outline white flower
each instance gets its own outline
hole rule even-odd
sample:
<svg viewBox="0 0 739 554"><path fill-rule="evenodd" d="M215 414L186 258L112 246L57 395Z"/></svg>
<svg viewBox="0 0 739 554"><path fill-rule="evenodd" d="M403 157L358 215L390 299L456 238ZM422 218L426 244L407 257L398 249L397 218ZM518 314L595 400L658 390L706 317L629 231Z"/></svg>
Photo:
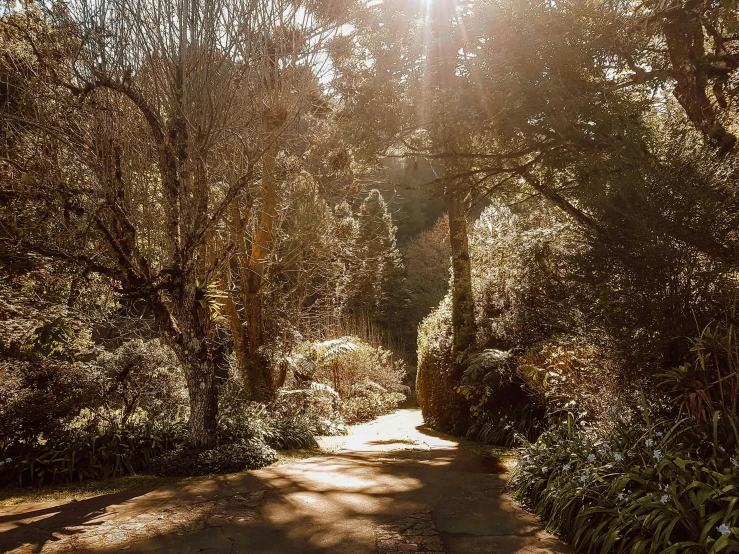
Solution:
<svg viewBox="0 0 739 554"><path fill-rule="evenodd" d="M670 497L666 494L662 496L660 500L662 504L666 504L669 498Z"/></svg>
<svg viewBox="0 0 739 554"><path fill-rule="evenodd" d="M731 534L731 531L729 527L724 523L721 524L721 525L717 527L717 529L722 536L727 536Z"/></svg>
<svg viewBox="0 0 739 554"><path fill-rule="evenodd" d="M504 426L504 430L507 430L511 428L511 426L512 425L508 424Z"/></svg>
<svg viewBox="0 0 739 554"><path fill-rule="evenodd" d="M571 468L570 464L568 463L567 463L563 465L562 470L566 472L570 470Z"/></svg>
<svg viewBox="0 0 739 554"><path fill-rule="evenodd" d="M0 466L4 465L5 462L1 461L0 462Z"/></svg>
<svg viewBox="0 0 739 554"><path fill-rule="evenodd" d="M619 453L616 453L614 456L614 460L617 462L621 462L623 460L623 456Z"/></svg>
<svg viewBox="0 0 739 554"><path fill-rule="evenodd" d="M129 440L134 440L135 438L135 436L134 435L130 435L128 436Z"/></svg>
<svg viewBox="0 0 739 554"><path fill-rule="evenodd" d="M546 474L548 472L549 468L547 466L543 466L545 467L542 467L542 473Z"/></svg>
<svg viewBox="0 0 739 554"><path fill-rule="evenodd" d="M731 460L732 465L735 467L739 467L739 459L732 457Z"/></svg>
<svg viewBox="0 0 739 554"><path fill-rule="evenodd" d="M545 450L545 447L542 445L541 444L538 448L538 451L541 452Z"/></svg>
<svg viewBox="0 0 739 554"><path fill-rule="evenodd" d="M618 499L622 501L623 500L626 498L626 495L622 492L618 494Z"/></svg>
<svg viewBox="0 0 739 554"><path fill-rule="evenodd" d="M652 439L647 439L645 440L645 444L648 448L649 447L653 446L654 442Z"/></svg>
<svg viewBox="0 0 739 554"><path fill-rule="evenodd" d="M7 459L6 457L5 463L11 463L12 461L12 460L9 456Z"/></svg>
<svg viewBox="0 0 739 554"><path fill-rule="evenodd" d="M656 431L655 435L658 437L662 437L663 435L663 433L658 431L657 433Z"/></svg>
<svg viewBox="0 0 739 554"><path fill-rule="evenodd" d="M596 458L595 454L591 453L592 454L589 454L588 458L587 458L589 462L591 462L595 461Z"/></svg>
<svg viewBox="0 0 739 554"><path fill-rule="evenodd" d="M653 457L657 460L658 460L662 457L662 453L661 450L654 450L653 455Z"/></svg>
<svg viewBox="0 0 739 554"><path fill-rule="evenodd" d="M583 475L585 474L581 475L580 480L580 481L584 483L587 479L587 475Z"/></svg>

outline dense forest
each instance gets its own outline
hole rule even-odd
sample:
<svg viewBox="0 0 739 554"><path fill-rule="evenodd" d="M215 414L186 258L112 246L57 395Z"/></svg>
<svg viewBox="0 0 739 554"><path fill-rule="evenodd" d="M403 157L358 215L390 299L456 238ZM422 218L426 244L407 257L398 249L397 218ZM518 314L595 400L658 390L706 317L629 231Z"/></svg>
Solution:
<svg viewBox="0 0 739 554"><path fill-rule="evenodd" d="M732 0L90 0L42 2L26 0L0 4L0 485L36 485L149 472L164 475L212 474L261 467L275 460L275 449L311 447L317 435L341 434L348 425L418 402L428 426L484 443L516 446L520 458L508 488L580 552L739 552L739 111L739 6Z"/></svg>

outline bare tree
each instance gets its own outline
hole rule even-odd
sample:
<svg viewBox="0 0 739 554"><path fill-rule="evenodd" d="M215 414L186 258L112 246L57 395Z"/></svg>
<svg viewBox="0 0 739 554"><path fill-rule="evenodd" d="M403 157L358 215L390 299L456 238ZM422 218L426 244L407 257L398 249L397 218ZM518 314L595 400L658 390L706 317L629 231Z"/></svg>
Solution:
<svg viewBox="0 0 739 554"><path fill-rule="evenodd" d="M319 4L302 0L255 0L253 8L239 26L245 38L238 42L239 57L250 68L251 88L258 115L255 135L261 155L258 188L239 205L234 205L229 218L229 231L234 250L234 270L229 272L230 296L227 302L227 313L241 372L254 397L260 400L269 400L276 389L271 366L266 351L264 288L271 260L277 249L278 229L285 197L285 179L288 175L280 166L280 155L286 152L304 130L305 122L311 115L326 109L326 101L321 83L330 69L328 44L339 35L350 14L351 1L339 0Z"/></svg>
<svg viewBox="0 0 739 554"><path fill-rule="evenodd" d="M122 295L146 299L154 313L161 336L174 350L185 372L191 406L190 443L197 448L215 445L217 402L211 285L227 256L213 249L214 239L234 198L249 185L261 154L248 139L255 129L254 103L248 102L252 69L240 55L238 26L254 15L255 3L144 0L88 1L46 12L34 6L24 7L2 22L13 27L33 54L32 71L48 93L46 109L58 115L48 123L43 110L23 115L23 122L48 140L65 146L66 164L78 167L77 179L86 185L67 229L78 237L67 249L61 241L52 248L26 235L29 248L45 249L58 256L71 258L118 281ZM59 186L39 171L34 179L50 194L70 190L69 177Z"/></svg>

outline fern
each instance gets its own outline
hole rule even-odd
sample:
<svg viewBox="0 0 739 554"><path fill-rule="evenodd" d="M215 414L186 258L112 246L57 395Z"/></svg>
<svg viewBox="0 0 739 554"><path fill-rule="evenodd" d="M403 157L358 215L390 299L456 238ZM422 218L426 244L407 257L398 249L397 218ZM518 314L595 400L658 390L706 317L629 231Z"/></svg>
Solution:
<svg viewBox="0 0 739 554"><path fill-rule="evenodd" d="M354 342L352 337L340 337L340 338L328 340L311 344L305 354L298 354L288 357L288 362L292 368L295 375L300 381L310 380L318 369L327 363L335 361L343 356L358 350L359 346Z"/></svg>

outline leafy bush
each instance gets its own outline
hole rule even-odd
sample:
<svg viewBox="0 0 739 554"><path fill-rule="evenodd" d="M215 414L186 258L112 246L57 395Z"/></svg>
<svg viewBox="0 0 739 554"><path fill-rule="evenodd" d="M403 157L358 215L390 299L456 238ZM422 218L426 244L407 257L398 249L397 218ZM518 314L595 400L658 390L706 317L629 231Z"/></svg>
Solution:
<svg viewBox="0 0 739 554"><path fill-rule="evenodd" d="M724 321L715 322L705 327L699 335L690 341L691 347L690 354L684 363L658 376L661 385L672 397L680 412L702 421L710 420L718 410L736 415L739 411L739 334L736 327L737 306L739 299L736 292L732 304L726 312Z"/></svg>
<svg viewBox="0 0 739 554"><path fill-rule="evenodd" d="M535 443L524 443L520 450L520 461L509 484L514 496L542 516L550 530L560 533L580 552L692 552L739 552L739 437L735 419L722 424L717 413L711 435L688 421L649 423L625 422L606 437L599 437L594 431L575 424L574 418L542 434Z"/></svg>
<svg viewBox="0 0 739 554"><path fill-rule="evenodd" d="M515 211L496 202L484 210L474 225L470 238L470 252L472 267L472 282L478 328L478 343L481 348L509 349L529 345L567 328L576 328L580 322L579 305L573 301L578 285L574 278L573 257L584 249L571 222L560 213L545 204L537 206L536 212Z"/></svg>
<svg viewBox="0 0 739 554"><path fill-rule="evenodd" d="M469 428L466 433L466 438L483 443L510 447L517 443L518 437L522 437L529 441L535 441L546 428L545 412L542 408L533 404L518 404L518 405L501 408L494 412L486 412L479 416Z"/></svg>
<svg viewBox="0 0 739 554"><path fill-rule="evenodd" d="M194 451L181 446L152 460L151 473L162 476L188 476L233 473L243 471L247 469L257 469L275 462L277 458L275 450L259 439L253 438L246 440L223 444L213 449L201 451Z"/></svg>
<svg viewBox="0 0 739 554"><path fill-rule="evenodd" d="M516 359L516 372L532 402L545 409L549 417L555 420L566 418L568 413L576 413L579 420L587 420L591 425L608 426L614 424L614 415L634 414L640 406L639 391L641 387L650 386L646 376L637 376L629 373L617 363L616 355L598 343L600 339L579 337L568 335L557 335L547 340L534 344ZM656 395L652 399L655 405L658 399Z"/></svg>
<svg viewBox="0 0 739 554"><path fill-rule="evenodd" d="M342 413L346 421L351 424L368 421L397 409L399 403L405 400L406 396L401 393L388 391L376 383L366 380L365 382L355 385L349 398L343 400L341 406Z"/></svg>
<svg viewBox="0 0 739 554"><path fill-rule="evenodd" d="M374 346L355 337L347 336L341 338L303 344L291 357L296 389L281 390L275 403L277 411L286 414L305 415L331 434L344 432L343 422L352 423L369 420L396 409L399 403L406 399L409 391L407 386L402 384L406 371L404 362L394 358L393 353L380 346Z"/></svg>
<svg viewBox="0 0 739 554"><path fill-rule="evenodd" d="M525 398L515 372L512 353L493 349L487 349L480 352L474 353L467 357L463 364L464 370L462 374L460 385L456 386L456 391L468 400L470 412L474 416L479 416L487 410L499 411L513 406L522 402Z"/></svg>
<svg viewBox="0 0 739 554"><path fill-rule="evenodd" d="M0 362L0 449L12 448L19 443L29 445L35 443L38 438L54 441L66 434L69 426L84 409L96 409L102 405L102 376L87 364L46 358L35 354L31 354L6 362Z"/></svg>
<svg viewBox="0 0 739 554"><path fill-rule="evenodd" d="M418 399L425 422L432 427L442 430L463 433L469 426L470 415L467 401L457 390L458 383L454 382L451 371L453 366L452 349L451 302L447 296L435 311L425 318L419 329L418 346L418 365L416 387Z"/></svg>
<svg viewBox="0 0 739 554"><path fill-rule="evenodd" d="M402 392L404 388L402 384L406 371L404 361L395 358L392 352L380 346L375 346L356 337L346 336L335 339L303 343L291 357L297 382L315 381L329 386L338 393L340 398L345 399L351 396L357 385L367 380L377 383L389 391Z"/></svg>
<svg viewBox="0 0 739 554"><path fill-rule="evenodd" d="M147 470L154 457L159 456L181 444L186 436L183 423L163 426L130 426L124 427L108 426L99 430L89 427L71 430L59 437L46 441L17 441L0 449L0 486L14 483L18 485L60 483L125 476Z"/></svg>
<svg viewBox="0 0 739 554"><path fill-rule="evenodd" d="M289 390L281 389L270 408L276 423L291 420L304 420L305 424L315 435L330 436L346 434L346 427L340 411L340 399L338 395L330 386L312 382L304 385L303 389Z"/></svg>
<svg viewBox="0 0 739 554"><path fill-rule="evenodd" d="M219 416L219 426L220 440L225 443L237 443L254 439L265 442L271 447L280 449L291 448L308 448L317 445L314 436L322 431L325 423L313 413L294 411L291 405L279 404L279 397L274 404L267 406L249 400L245 387L235 380L229 380L221 392Z"/></svg>
<svg viewBox="0 0 739 554"><path fill-rule="evenodd" d="M130 417L137 413L143 416L149 421L159 421L168 419L174 416L186 417L189 407L184 376L173 352L157 339L147 341L136 339L124 343L113 352L105 351L99 355L95 362L106 380L105 393L105 404L109 414L124 426Z"/></svg>
<svg viewBox="0 0 739 554"><path fill-rule="evenodd" d="M406 311L409 328L416 330L421 321L431 312L446 295L450 276L450 266L451 250L448 233L448 219L446 215L437 221L432 228L422 232L405 246L406 272L406 286L408 290L410 303Z"/></svg>

